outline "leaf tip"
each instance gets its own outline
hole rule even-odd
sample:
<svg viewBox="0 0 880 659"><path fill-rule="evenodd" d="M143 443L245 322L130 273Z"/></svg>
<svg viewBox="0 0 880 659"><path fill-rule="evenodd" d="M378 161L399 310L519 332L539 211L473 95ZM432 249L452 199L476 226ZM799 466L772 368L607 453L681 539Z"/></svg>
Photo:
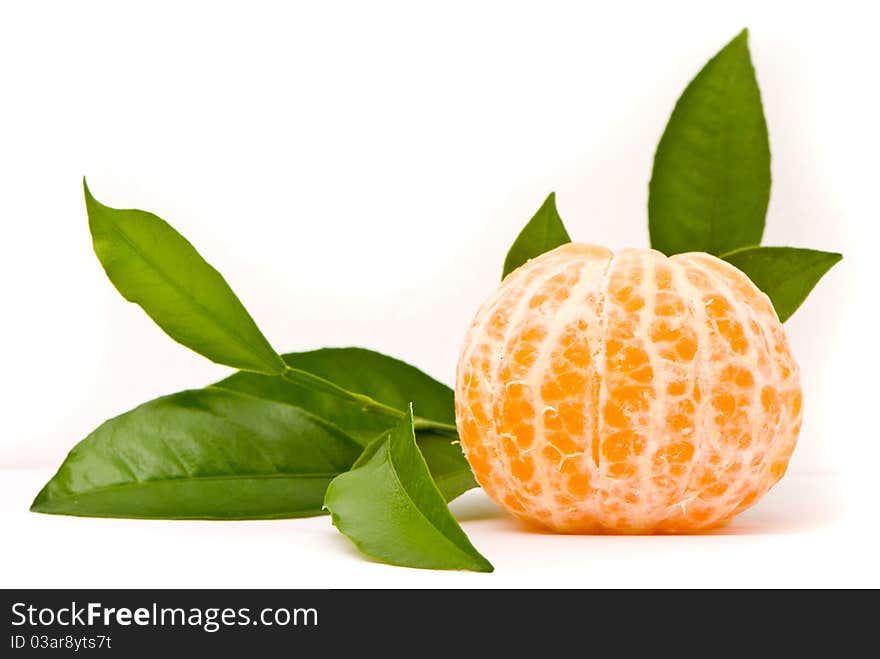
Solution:
<svg viewBox="0 0 880 659"><path fill-rule="evenodd" d="M483 561L479 561L473 571L484 573L493 573L495 569L494 567L488 560L481 556L482 560Z"/></svg>
<svg viewBox="0 0 880 659"><path fill-rule="evenodd" d="M748 51L749 31L748 27L743 27L727 44L723 50L732 50L741 47L747 51Z"/></svg>
<svg viewBox="0 0 880 659"><path fill-rule="evenodd" d="M30 506L29 509L30 512L41 513L46 512L45 500L46 498L46 487L44 487L36 496Z"/></svg>
<svg viewBox="0 0 880 659"><path fill-rule="evenodd" d="M740 31L731 39L724 46L713 58L712 60L728 58L744 58L751 62L751 55L749 47L749 29L745 27Z"/></svg>
<svg viewBox="0 0 880 659"><path fill-rule="evenodd" d="M556 202L556 192L552 190L548 195L543 203L539 212L544 211L550 211L554 215L558 217L558 210Z"/></svg>
<svg viewBox="0 0 880 659"><path fill-rule="evenodd" d="M82 181L85 200L87 211L91 212L92 209L97 208L104 207L104 205L95 198L90 189L88 185L87 180L84 175Z"/></svg>

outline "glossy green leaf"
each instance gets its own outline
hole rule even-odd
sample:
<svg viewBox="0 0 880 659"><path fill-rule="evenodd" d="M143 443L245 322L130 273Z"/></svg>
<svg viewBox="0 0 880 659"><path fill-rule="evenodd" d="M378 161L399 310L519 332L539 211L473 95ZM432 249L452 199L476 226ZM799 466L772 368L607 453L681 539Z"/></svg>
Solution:
<svg viewBox="0 0 880 659"><path fill-rule="evenodd" d="M558 213L555 201L555 193L550 193L544 203L522 230L509 250L504 263L502 279L527 261L566 243L572 242Z"/></svg>
<svg viewBox="0 0 880 659"><path fill-rule="evenodd" d="M435 429L455 434L454 394L450 388L403 361L366 349L349 347L345 348L328 348L306 352L284 354L283 359L291 366L333 382L349 391L365 395L398 411L402 417L412 401L417 412L416 425L418 429ZM399 422L384 415L366 413L359 404L279 378L241 372L218 382L215 386L297 406L331 422L364 443Z"/></svg>
<svg viewBox="0 0 880 659"><path fill-rule="evenodd" d="M327 490L325 505L330 511L334 525L364 553L381 561L397 565L434 569L463 569L484 572L492 571L492 566L473 546L449 511L441 494L431 477L425 461L416 445L410 412L409 418L394 427L357 467L333 480Z"/></svg>
<svg viewBox="0 0 880 659"><path fill-rule="evenodd" d="M139 210L120 210L104 206L93 197L84 181L85 197L94 249L108 277L124 298L137 304L174 340L215 362L241 369L279 375L285 370L285 364L266 339L240 301L218 271L205 261L188 241L166 222L153 214Z"/></svg>
<svg viewBox="0 0 880 659"><path fill-rule="evenodd" d="M677 102L657 149L649 189L649 228L652 247L668 255L692 251L703 251L718 255L743 247L759 244L762 238L771 185L769 140L758 86L749 53L747 30L743 31L711 59L688 86Z"/></svg>
<svg viewBox="0 0 880 659"><path fill-rule="evenodd" d="M753 247L739 250L723 255L722 258L742 271L771 299L780 321L784 322L795 312L821 278L831 267L842 259L842 254L808 249L785 247Z"/></svg>
<svg viewBox="0 0 880 659"><path fill-rule="evenodd" d="M35 512L104 517L187 519L255 519L297 517L321 514L325 490L334 477L350 468L363 448L343 432L298 408L222 389L186 391L153 400L102 424L72 450L58 471L37 496L31 508Z"/></svg>

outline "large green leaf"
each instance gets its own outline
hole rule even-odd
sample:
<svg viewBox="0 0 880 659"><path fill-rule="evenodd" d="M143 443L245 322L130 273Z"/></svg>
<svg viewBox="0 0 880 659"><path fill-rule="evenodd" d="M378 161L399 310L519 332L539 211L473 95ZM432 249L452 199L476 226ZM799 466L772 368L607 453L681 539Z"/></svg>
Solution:
<svg viewBox="0 0 880 659"><path fill-rule="evenodd" d="M784 322L795 312L821 278L831 267L842 259L842 254L809 249L786 247L750 247L726 254L721 257L741 270L770 298L779 317L780 321Z"/></svg>
<svg viewBox="0 0 880 659"><path fill-rule="evenodd" d="M743 31L711 59L688 86L677 102L657 149L649 189L649 225L651 245L668 255L692 251L705 251L716 255L761 243L771 186L769 141L759 90L749 53L747 30Z"/></svg>
<svg viewBox="0 0 880 659"><path fill-rule="evenodd" d="M473 546L448 509L443 497L431 477L425 461L416 445L410 412L407 418L392 429L387 437L374 446L355 468L333 480L327 491L324 505L330 510L334 525L365 554L391 564L432 569L464 569L485 572L492 571L492 566Z"/></svg>
<svg viewBox="0 0 880 659"><path fill-rule="evenodd" d="M572 240L569 236L558 213L555 201L555 193L550 193L544 203L522 230L509 250L504 263L502 279L525 262Z"/></svg>
<svg viewBox="0 0 880 659"><path fill-rule="evenodd" d="M349 347L345 348L328 348L306 352L284 354L283 358L290 366L335 383L349 391L367 396L397 411L402 417L412 401L417 412L416 427L422 429L437 429L451 434L455 432L454 395L450 388L403 361L366 349ZM324 392L302 386L284 379L245 372L240 372L218 382L215 386L301 407L331 422L364 443L395 424L399 421L386 415L366 413L359 403Z"/></svg>
<svg viewBox="0 0 880 659"><path fill-rule="evenodd" d="M206 262L189 242L166 222L153 214L139 210L120 210L104 206L93 197L84 181L85 199L95 252L112 283L126 299L139 305L174 340L215 362L242 369L278 375L284 372L285 364L266 339L242 304L219 272Z"/></svg>
<svg viewBox="0 0 880 659"><path fill-rule="evenodd" d="M361 446L338 429L298 408L222 389L189 390L157 399L107 421L77 445L34 501L31 510L47 513L107 517L186 519L252 519L296 517L321 514L324 493L331 479L350 468L361 452Z"/></svg>

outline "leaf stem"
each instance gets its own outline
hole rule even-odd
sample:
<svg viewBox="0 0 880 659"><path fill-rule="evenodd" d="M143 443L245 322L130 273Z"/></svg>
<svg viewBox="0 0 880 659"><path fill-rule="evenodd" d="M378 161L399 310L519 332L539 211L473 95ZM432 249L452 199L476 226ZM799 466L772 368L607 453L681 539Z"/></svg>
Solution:
<svg viewBox="0 0 880 659"><path fill-rule="evenodd" d="M414 430L429 430L444 434L457 436L457 429L455 425L418 417L416 416L413 424Z"/></svg>
<svg viewBox="0 0 880 659"><path fill-rule="evenodd" d="M328 394L361 406L363 410L380 414L384 416L398 420L406 418L403 412L379 402L367 396L349 391L327 380L303 370L288 367L281 373L281 377L290 382L312 390Z"/></svg>
<svg viewBox="0 0 880 659"><path fill-rule="evenodd" d="M368 396L350 391L314 374L288 366L281 374L282 378L296 385L315 391L327 394L360 406L363 411L373 413L398 421L406 418L406 414L402 411L377 401ZM430 430L450 435L457 435L456 425L422 418L414 417L414 430Z"/></svg>

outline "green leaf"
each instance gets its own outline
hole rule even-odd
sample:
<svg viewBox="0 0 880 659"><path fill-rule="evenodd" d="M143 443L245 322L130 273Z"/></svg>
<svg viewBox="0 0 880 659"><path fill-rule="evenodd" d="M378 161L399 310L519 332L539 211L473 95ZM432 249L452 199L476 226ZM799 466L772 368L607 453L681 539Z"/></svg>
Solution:
<svg viewBox="0 0 880 659"><path fill-rule="evenodd" d="M343 432L295 407L221 389L186 391L153 400L102 424L72 450L58 471L37 496L30 510L47 513L103 517L186 519L256 519L298 517L321 514L325 490L334 477L350 468L362 448Z"/></svg>
<svg viewBox="0 0 880 659"><path fill-rule="evenodd" d="M140 305L161 328L175 340L214 361L246 370L285 378L295 385L337 397L359 405L365 411L397 421L405 416L402 412L363 395L352 392L334 382L285 363L268 342L221 275L201 257L191 244L164 221L152 214L137 210L119 210L106 207L95 200L84 181L85 197L95 251L110 279L125 298Z"/></svg>
<svg viewBox="0 0 880 659"><path fill-rule="evenodd" d="M465 492L478 486L470 468L462 452L459 442L451 440L448 436L440 435L427 431L416 433L416 441L433 479L445 501L450 502ZM368 444L351 469L355 469L367 463L384 444L389 436L387 432L378 436Z"/></svg>
<svg viewBox="0 0 880 659"><path fill-rule="evenodd" d="M330 348L283 355L285 362L291 366L332 382L350 391L367 396L398 411L404 417L411 400L417 412L416 425L419 429L436 429L455 434L454 395L452 389L430 377L418 369L404 362L370 350L350 347L346 348ZM215 386L297 406L331 422L364 444L380 433L394 426L399 421L384 415L366 413L360 404L323 392L304 387L284 379L245 372L240 372L218 382Z"/></svg>
<svg viewBox="0 0 880 659"><path fill-rule="evenodd" d="M555 193L550 193L544 203L522 230L511 247L505 260L502 279L527 261L571 241L556 208Z"/></svg>
<svg viewBox="0 0 880 659"><path fill-rule="evenodd" d="M92 196L84 180L85 199L95 252L111 281L125 299L138 304L174 340L215 362L246 370L278 375L285 371L285 364L261 332L247 311L218 271L205 261L190 243L166 222L153 214L139 210L118 210L103 205Z"/></svg>
<svg viewBox="0 0 880 659"><path fill-rule="evenodd" d="M649 189L649 228L652 247L668 255L692 251L703 251L718 255L743 247L759 244L762 238L771 185L769 140L759 90L749 53L747 29L743 31L711 59L688 86L677 102L657 149Z"/></svg>
<svg viewBox="0 0 880 659"><path fill-rule="evenodd" d="M446 436L426 431L416 433L416 440L434 481L444 498L448 502L452 501L465 492L478 486L468 463L464 456L459 442Z"/></svg>
<svg viewBox="0 0 880 659"><path fill-rule="evenodd" d="M842 259L842 254L808 249L785 247L751 247L724 254L722 258L742 271L771 299L780 321L785 322L798 308L821 278L831 267Z"/></svg>
<svg viewBox="0 0 880 659"><path fill-rule="evenodd" d="M449 511L441 494L431 477L427 466L416 444L410 411L407 419L392 429L384 440L380 441L357 467L333 480L327 490L325 505L330 511L334 525L365 554L390 564L431 569L464 569L483 572L493 571L492 566L473 546Z"/></svg>

